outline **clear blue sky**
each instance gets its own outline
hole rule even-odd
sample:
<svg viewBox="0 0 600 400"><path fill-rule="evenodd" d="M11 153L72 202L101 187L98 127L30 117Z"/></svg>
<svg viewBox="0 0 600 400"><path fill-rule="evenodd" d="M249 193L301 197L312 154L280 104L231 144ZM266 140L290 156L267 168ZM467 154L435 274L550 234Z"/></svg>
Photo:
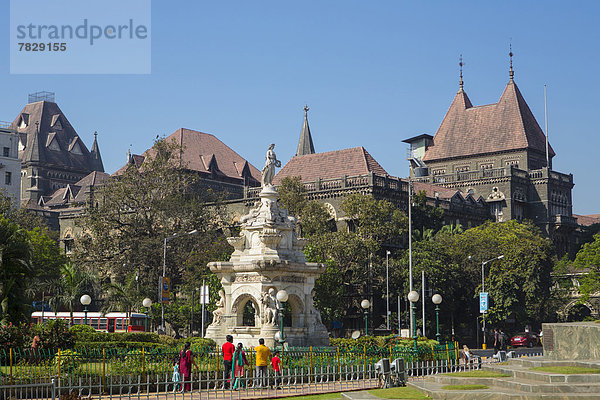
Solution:
<svg viewBox="0 0 600 400"><path fill-rule="evenodd" d="M123 165L128 147L138 154L150 147L155 136L170 134L181 126L214 134L260 169L268 143L275 142L278 158L285 162L295 153L306 102L310 106L309 120L317 152L363 145L391 175L405 176L408 168L404 139L422 133L435 133L458 87L458 55L463 53L465 89L475 105L497 102L508 80L508 45L512 37L516 81L543 129L544 121L543 85L548 84L549 99L550 141L556 152L553 169L575 175L574 212L582 214L600 213L600 191L598 153L600 138L597 127L600 59L599 2L531 1L316 1L231 1L225 2L153 0L152 5L152 73L148 75L9 75L7 23L2 29L0 68L1 77L0 120L13 120L26 102L28 93L43 90L56 92L57 102L89 148L96 129L106 170L111 173ZM2 12L5 23L8 18L8 1L3 1Z"/></svg>

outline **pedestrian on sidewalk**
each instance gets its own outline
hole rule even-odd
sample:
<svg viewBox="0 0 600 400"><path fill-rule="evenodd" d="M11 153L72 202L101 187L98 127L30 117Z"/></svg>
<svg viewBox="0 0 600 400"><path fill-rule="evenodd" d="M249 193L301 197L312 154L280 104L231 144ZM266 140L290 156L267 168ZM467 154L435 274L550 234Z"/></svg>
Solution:
<svg viewBox="0 0 600 400"><path fill-rule="evenodd" d="M173 392L180 392L182 389L181 378L181 374L179 368L179 359L177 356L176 358L173 362L173 372L172 376L173 388Z"/></svg>
<svg viewBox="0 0 600 400"><path fill-rule="evenodd" d="M226 341L222 347L223 361L224 365L223 386L224 389L229 389L230 385L232 370L232 366L233 354L235 350L235 346L233 343L233 339L232 335L226 335Z"/></svg>
<svg viewBox="0 0 600 400"><path fill-rule="evenodd" d="M245 353L243 350L243 343L238 343L237 347L233 355L233 375L234 383L232 389L236 390L240 387L245 387L244 376L244 368L248 363Z"/></svg>
<svg viewBox="0 0 600 400"><path fill-rule="evenodd" d="M494 331L494 356L499 350L499 333L497 328L495 328Z"/></svg>
<svg viewBox="0 0 600 400"><path fill-rule="evenodd" d="M282 381L281 376L282 378L281 369L281 360L279 357L279 351L275 351L271 360L271 364L273 369L275 390L276 389L281 389Z"/></svg>
<svg viewBox="0 0 600 400"><path fill-rule="evenodd" d="M271 350L264 345L264 339L260 337L259 342L259 346L255 347L256 355L256 386L261 387L266 387L267 383L268 365L271 359Z"/></svg>
<svg viewBox="0 0 600 400"><path fill-rule="evenodd" d="M194 365L198 371L198 367L194 359L193 354L191 350L191 342L186 342L183 349L181 350L179 358L179 368L180 372L183 377L184 385L184 391L191 391L191 379L192 365Z"/></svg>

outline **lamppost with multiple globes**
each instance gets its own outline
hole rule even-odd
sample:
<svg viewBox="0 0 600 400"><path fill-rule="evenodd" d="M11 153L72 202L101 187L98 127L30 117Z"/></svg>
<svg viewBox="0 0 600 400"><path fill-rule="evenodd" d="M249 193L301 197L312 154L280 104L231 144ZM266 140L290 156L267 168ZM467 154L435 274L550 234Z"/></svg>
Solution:
<svg viewBox="0 0 600 400"><path fill-rule="evenodd" d="M369 300L365 299L364 298L361 302L361 306L364 310L365 331L365 336L369 335L368 334L368 310L371 304L370 304Z"/></svg>
<svg viewBox="0 0 600 400"><path fill-rule="evenodd" d="M283 288L277 292L276 297L279 303L278 305L278 309L280 317L280 325L279 340L281 344L283 350L285 339L283 329L284 331L284 310L283 303L287 302L289 296L287 292Z"/></svg>
<svg viewBox="0 0 600 400"><path fill-rule="evenodd" d="M146 332L148 332L148 321L149 311L152 305L152 302L150 298L145 298L142 303L143 307L147 308L146 309L145 329Z"/></svg>
<svg viewBox="0 0 600 400"><path fill-rule="evenodd" d="M440 344L441 334L440 336L439 325L439 313L440 309L439 305L442 303L442 296L439 294L434 294L432 297L432 301L435 305L436 319L436 339Z"/></svg>
<svg viewBox="0 0 600 400"><path fill-rule="evenodd" d="M87 314L88 310L87 307L91 302L91 298L89 295L85 294L81 296L80 301L83 306L84 306L84 324L87 325Z"/></svg>
<svg viewBox="0 0 600 400"><path fill-rule="evenodd" d="M417 346L416 319L416 303L419 299L419 295L417 291L411 290L408 295L408 299L411 303L411 307L413 320L413 331L414 345L414 349L416 352L418 348Z"/></svg>

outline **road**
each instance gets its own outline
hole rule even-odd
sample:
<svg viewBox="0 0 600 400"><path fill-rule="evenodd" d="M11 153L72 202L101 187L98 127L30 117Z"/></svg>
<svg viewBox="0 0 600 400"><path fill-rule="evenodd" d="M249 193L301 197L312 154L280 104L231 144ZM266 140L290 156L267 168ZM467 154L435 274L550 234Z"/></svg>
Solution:
<svg viewBox="0 0 600 400"><path fill-rule="evenodd" d="M530 348L524 347L518 347L516 348L509 348L508 351L514 351L520 355L528 355L543 354L543 347L534 347ZM493 348L484 350L482 349L472 349L473 354L483 357L491 357L494 353Z"/></svg>

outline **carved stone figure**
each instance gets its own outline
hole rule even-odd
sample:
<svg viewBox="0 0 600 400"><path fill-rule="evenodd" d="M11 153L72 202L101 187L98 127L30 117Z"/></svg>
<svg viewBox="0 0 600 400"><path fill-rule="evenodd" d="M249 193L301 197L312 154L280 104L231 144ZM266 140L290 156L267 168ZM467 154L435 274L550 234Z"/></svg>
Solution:
<svg viewBox="0 0 600 400"><path fill-rule="evenodd" d="M222 317L225 312L225 294L223 290L220 290L219 293L220 298L216 303L217 308L213 311L213 325L218 325L221 323Z"/></svg>
<svg viewBox="0 0 600 400"><path fill-rule="evenodd" d="M275 325L276 307L276 299L274 294L275 290L271 287L268 292L263 292L261 300L262 305L263 309L263 324Z"/></svg>
<svg viewBox="0 0 600 400"><path fill-rule="evenodd" d="M262 171L262 187L272 186L272 182L275 175L275 167L281 167L281 161L277 160L275 152L273 150L276 144L271 144L268 149L265 159L265 164Z"/></svg>

